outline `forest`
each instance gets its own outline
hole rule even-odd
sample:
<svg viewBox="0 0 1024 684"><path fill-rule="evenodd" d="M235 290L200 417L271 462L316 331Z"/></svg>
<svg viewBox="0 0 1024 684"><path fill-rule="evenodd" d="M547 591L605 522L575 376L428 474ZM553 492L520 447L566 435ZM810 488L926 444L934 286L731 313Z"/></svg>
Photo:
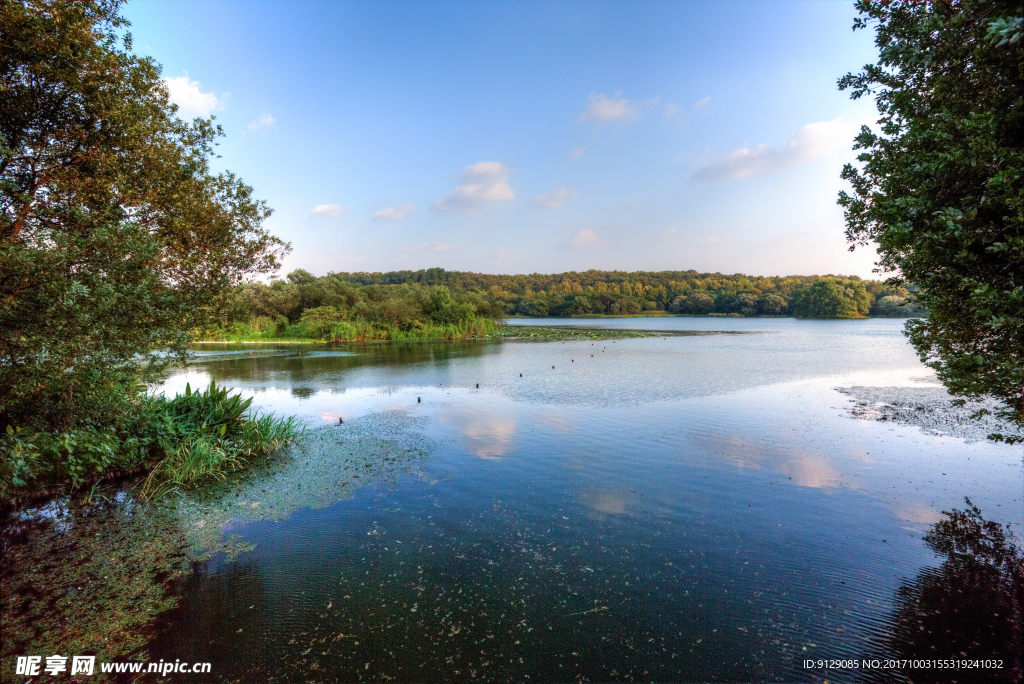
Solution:
<svg viewBox="0 0 1024 684"><path fill-rule="evenodd" d="M923 313L913 302L913 295L904 288L888 288L883 282L843 276L804 276L764 277L688 271L650 272L587 271L547 275L492 275L434 269L380 273L331 273L320 278L300 269L270 283L247 283L234 288L221 312L218 325L206 332L206 339L224 340L285 339L322 339L339 342L384 339L450 339L488 333L495 321L511 316L663 315L792 316L807 318L859 318L869 316L908 317Z"/></svg>
<svg viewBox="0 0 1024 684"><path fill-rule="evenodd" d="M220 309L219 322L198 333L206 341L311 340L343 342L383 340L452 339L486 335L494 331L494 319L502 317L504 311L478 294L465 292L453 293L444 285L425 287L418 285L359 285L330 275L318 278L301 269L289 274L286 280L275 280L269 285L257 282L242 284L229 293Z"/></svg>

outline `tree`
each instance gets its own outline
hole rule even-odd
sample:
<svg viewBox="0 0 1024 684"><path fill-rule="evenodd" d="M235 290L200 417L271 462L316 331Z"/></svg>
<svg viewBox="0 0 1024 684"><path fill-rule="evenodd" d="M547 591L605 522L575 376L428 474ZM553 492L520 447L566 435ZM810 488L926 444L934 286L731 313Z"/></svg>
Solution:
<svg viewBox="0 0 1024 684"><path fill-rule="evenodd" d="M776 294L767 294L760 297L758 304L762 314L769 315L778 315L786 308L787 304L786 300L782 297Z"/></svg>
<svg viewBox="0 0 1024 684"><path fill-rule="evenodd" d="M470 304L460 304L453 299L450 289L443 285L438 285L431 290L427 303L426 312L432 321L440 325L457 325L465 323L473 318L476 309Z"/></svg>
<svg viewBox="0 0 1024 684"><path fill-rule="evenodd" d="M210 120L179 121L154 60L133 55L126 21L117 14L122 1L3 0L0 4L0 233L0 401L0 426L25 426L43 430L65 430L80 424L100 425L122 414L142 367L157 368L185 354L192 330L207 323L226 291L250 274L274 271L287 246L261 227L270 210L233 173L212 174L208 164L221 129ZM167 357L148 354L156 345L169 350Z"/></svg>
<svg viewBox="0 0 1024 684"><path fill-rule="evenodd" d="M735 309L739 309L737 311L745 316L751 316L757 314L757 308L758 298L756 294L750 293L741 293L736 297Z"/></svg>
<svg viewBox="0 0 1024 684"><path fill-rule="evenodd" d="M697 292L690 294L677 296L670 306L670 311L675 313L692 314L706 314L711 311L715 304L715 298L704 292Z"/></svg>
<svg viewBox="0 0 1024 684"><path fill-rule="evenodd" d="M307 334L316 337L323 337L330 331L332 324L344 320L344 315L334 307L330 306L322 306L303 310L301 316L300 323Z"/></svg>
<svg viewBox="0 0 1024 684"><path fill-rule="evenodd" d="M915 300L928 311L925 317L908 321L905 331L923 361L933 368L952 394L962 397L993 396L1005 402L1004 416L1021 424L1024 306L1024 53L1020 39L1022 7L1019 1L961 0L942 2L883 2L860 0L854 30L875 24L879 61L840 79L839 88L850 89L854 99L873 93L880 114L878 133L864 126L854 142L861 166L846 165L841 176L852 184L852 193L840 192L851 249L873 242L878 248L880 272L896 272L889 285L915 284L919 289ZM1019 442L1020 436L992 436Z"/></svg>
<svg viewBox="0 0 1024 684"><path fill-rule="evenodd" d="M862 282L852 281L841 281L837 279L823 279L815 282L810 287L795 293L789 306L794 316L801 318L854 318L863 316L868 312L871 300Z"/></svg>

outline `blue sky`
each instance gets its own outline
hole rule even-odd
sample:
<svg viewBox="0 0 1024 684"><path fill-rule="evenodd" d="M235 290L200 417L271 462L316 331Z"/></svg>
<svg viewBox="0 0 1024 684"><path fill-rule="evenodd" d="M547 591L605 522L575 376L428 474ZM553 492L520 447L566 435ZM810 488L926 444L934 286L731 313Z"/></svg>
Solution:
<svg viewBox="0 0 1024 684"><path fill-rule="evenodd" d="M853 159L850 143L859 126L876 118L871 100L852 101L836 89L836 78L875 59L871 33L851 31L853 3L841 2L418 2L208 2L137 0L125 8L137 50L158 60L183 117L214 114L226 131L217 165L239 174L276 210L267 227L294 246L284 271L377 271L434 267L496 273L556 272L587 269L715 271L764 275L843 273L870 277L875 254L869 250L846 251L842 211L835 203L842 164Z"/></svg>

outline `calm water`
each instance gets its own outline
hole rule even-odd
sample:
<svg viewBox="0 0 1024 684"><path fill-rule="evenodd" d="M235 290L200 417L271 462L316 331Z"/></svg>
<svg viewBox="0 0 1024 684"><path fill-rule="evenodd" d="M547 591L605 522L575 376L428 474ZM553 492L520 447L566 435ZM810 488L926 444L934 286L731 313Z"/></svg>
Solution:
<svg viewBox="0 0 1024 684"><path fill-rule="evenodd" d="M416 344L341 348L204 345L196 363L166 382L168 393L214 378L244 391L263 410L299 415L317 429L308 449L237 497L243 503L287 486L319 488L317 496L256 520L236 519L224 529L255 549L232 558L214 557L184 586L185 600L155 647L155 658L212 661L214 678L250 681L610 681L895 681L898 674L805 670L804 659L895 656L890 638L899 588L912 587L940 563L921 539L929 525L969 496L990 520L1022 524L1020 448L925 435L915 427L852 419L839 386L935 384L906 343L898 320L835 321L675 318L578 321L573 324L668 330L718 330L729 334L594 342ZM386 434L385 466L360 480L341 467L347 454L376 431Z"/></svg>

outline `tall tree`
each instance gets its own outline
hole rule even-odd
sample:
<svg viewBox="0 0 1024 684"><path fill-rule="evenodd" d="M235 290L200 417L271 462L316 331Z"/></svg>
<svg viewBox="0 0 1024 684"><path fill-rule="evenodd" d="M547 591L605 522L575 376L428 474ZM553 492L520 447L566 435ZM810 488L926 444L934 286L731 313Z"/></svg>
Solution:
<svg viewBox="0 0 1024 684"><path fill-rule="evenodd" d="M1019 0L949 0L929 2L860 0L854 30L875 27L879 61L839 80L839 88L851 90L852 99L874 94L880 116L877 133L864 126L856 140L861 166L846 165L841 176L852 183L853 193L840 192L839 203L844 207L851 248L871 242L877 244L880 271L897 273L891 284L918 286L917 302L928 309L927 317L908 321L906 332L924 362L933 367L950 392L961 397L993 396L1005 402L1004 416L1021 424L1024 305L1024 47L1019 36L1024 7ZM992 438L1020 441L1020 433Z"/></svg>
<svg viewBox="0 0 1024 684"><path fill-rule="evenodd" d="M273 271L287 246L262 227L270 211L234 174L210 172L214 142L223 131L211 119L179 120L154 60L134 55L127 22L118 15L122 0L0 0L0 388L0 425L62 430L77 423L102 421L120 409L117 397L128 393L142 365L162 363L147 353L157 344L175 355L183 354L192 329L205 323L212 302L248 275Z"/></svg>

